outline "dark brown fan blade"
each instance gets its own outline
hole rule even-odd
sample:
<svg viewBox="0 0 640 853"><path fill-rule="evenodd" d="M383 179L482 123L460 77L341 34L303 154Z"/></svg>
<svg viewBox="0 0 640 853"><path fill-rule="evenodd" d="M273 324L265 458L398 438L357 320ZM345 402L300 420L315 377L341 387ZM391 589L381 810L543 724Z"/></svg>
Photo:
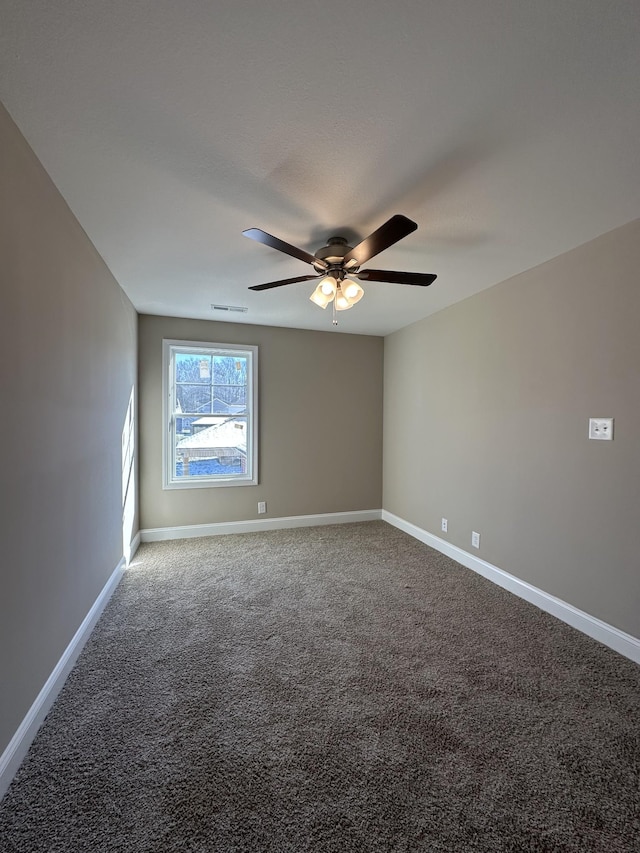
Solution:
<svg viewBox="0 0 640 853"><path fill-rule="evenodd" d="M344 258L344 266L349 269L349 262L354 262L359 266L408 235L417 229L417 224L403 215L395 215L351 250Z"/></svg>
<svg viewBox="0 0 640 853"><path fill-rule="evenodd" d="M305 251L283 241L258 228L251 228L242 232L244 236L254 240L310 264L318 264L324 269L328 269L328 264Z"/></svg>
<svg viewBox="0 0 640 853"><path fill-rule="evenodd" d="M319 275L310 275L302 276L271 282L249 287L248 289L255 291L260 291L309 280L320 278L324 275L324 273Z"/></svg>
<svg viewBox="0 0 640 853"><path fill-rule="evenodd" d="M422 286L428 286L438 277L434 274L425 274L421 273L380 270L366 269L354 274L356 278L363 280Z"/></svg>

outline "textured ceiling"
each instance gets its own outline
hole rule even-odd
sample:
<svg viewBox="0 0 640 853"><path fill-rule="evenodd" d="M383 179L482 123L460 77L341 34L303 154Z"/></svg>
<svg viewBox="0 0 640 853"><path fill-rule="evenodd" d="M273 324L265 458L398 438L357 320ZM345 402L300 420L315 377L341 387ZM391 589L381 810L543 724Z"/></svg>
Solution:
<svg viewBox="0 0 640 853"><path fill-rule="evenodd" d="M216 319L211 302L247 306L248 312L225 320L331 330L331 315L310 303L311 282L259 293L247 291L248 285L312 272L311 267L240 236L243 229L257 226L313 253L334 232L358 240L396 212L417 220L419 230L375 259L376 267L438 273L438 280L428 289L364 282L365 299L341 316L338 331L386 334L640 216L640 3L636 0L396 0L392 3L375 0L135 0L0 0L0 97L115 276L140 312Z"/></svg>

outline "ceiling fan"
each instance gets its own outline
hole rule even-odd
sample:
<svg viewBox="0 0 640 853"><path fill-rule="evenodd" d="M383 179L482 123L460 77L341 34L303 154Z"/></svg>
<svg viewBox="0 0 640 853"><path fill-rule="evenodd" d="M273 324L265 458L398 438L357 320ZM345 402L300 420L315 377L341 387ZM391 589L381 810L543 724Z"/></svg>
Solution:
<svg viewBox="0 0 640 853"><path fill-rule="evenodd" d="M363 264L417 229L417 223L402 215L395 215L353 248L342 236L333 236L313 255L281 240L258 228L252 228L241 232L247 237L312 265L316 271L316 275L305 275L252 286L249 290L260 291L309 280L320 280L310 299L323 309L333 302L335 324L335 312L349 309L361 299L364 292L358 281L372 281L421 286L429 286L437 277L433 274L371 269L359 269Z"/></svg>

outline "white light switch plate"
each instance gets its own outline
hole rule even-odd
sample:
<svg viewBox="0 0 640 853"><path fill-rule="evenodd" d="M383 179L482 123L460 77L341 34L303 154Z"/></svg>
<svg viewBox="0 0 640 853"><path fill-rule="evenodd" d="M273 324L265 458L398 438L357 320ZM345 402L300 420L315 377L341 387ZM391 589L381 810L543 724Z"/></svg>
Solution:
<svg viewBox="0 0 640 853"><path fill-rule="evenodd" d="M589 418L589 439L600 440L613 440L613 428L614 418Z"/></svg>

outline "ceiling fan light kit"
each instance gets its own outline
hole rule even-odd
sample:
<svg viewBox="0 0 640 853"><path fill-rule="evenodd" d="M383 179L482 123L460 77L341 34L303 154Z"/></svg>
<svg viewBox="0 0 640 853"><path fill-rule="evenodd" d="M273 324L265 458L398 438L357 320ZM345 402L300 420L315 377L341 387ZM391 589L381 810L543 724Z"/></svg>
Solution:
<svg viewBox="0 0 640 853"><path fill-rule="evenodd" d="M309 299L324 310L333 300L338 310L346 310L358 302L364 294L363 288L355 281L341 275L337 278L332 275L326 275L320 282Z"/></svg>
<svg viewBox="0 0 640 853"><path fill-rule="evenodd" d="M312 255L257 228L253 228L243 231L243 235L312 265L317 275L302 276L253 286L249 290L260 291L303 281L316 280L318 284L309 299L323 309L333 302L333 323L337 325L336 311L347 310L361 300L365 292L357 279L364 280L422 286L429 286L437 276L433 274L378 270L360 270L361 265L417 229L416 223L402 215L395 215L355 247L348 246L346 238L338 236L329 237L326 245Z"/></svg>

